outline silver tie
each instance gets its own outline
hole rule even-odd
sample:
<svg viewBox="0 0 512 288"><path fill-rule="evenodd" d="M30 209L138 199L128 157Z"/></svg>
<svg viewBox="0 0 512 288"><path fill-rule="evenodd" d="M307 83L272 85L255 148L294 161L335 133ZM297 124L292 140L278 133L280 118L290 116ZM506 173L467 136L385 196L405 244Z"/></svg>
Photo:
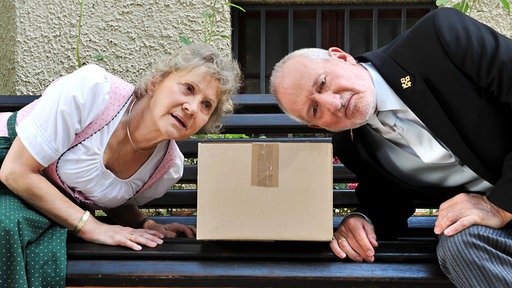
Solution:
<svg viewBox="0 0 512 288"><path fill-rule="evenodd" d="M424 163L448 163L453 161L451 153L435 153L435 151L447 151L426 129L407 119L400 118L396 116L395 112L391 111L381 111L377 116L384 126L391 128L397 135L388 134L383 136L394 142L403 143L409 146ZM407 152L407 146L403 147Z"/></svg>

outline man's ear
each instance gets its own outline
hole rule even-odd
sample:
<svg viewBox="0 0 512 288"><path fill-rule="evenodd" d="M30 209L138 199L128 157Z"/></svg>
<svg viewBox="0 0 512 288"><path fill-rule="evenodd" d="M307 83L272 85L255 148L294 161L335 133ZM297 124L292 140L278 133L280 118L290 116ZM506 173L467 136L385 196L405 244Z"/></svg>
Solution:
<svg viewBox="0 0 512 288"><path fill-rule="evenodd" d="M348 53L337 47L332 47L328 49L329 56L332 58L343 60L343 61L348 62L354 63L356 62L354 58Z"/></svg>

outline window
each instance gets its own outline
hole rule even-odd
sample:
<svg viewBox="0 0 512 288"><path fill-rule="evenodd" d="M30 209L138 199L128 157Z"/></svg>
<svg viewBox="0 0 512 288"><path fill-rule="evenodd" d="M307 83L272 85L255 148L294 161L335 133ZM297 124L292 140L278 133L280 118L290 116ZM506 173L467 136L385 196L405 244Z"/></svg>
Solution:
<svg viewBox="0 0 512 288"><path fill-rule="evenodd" d="M240 93L250 94L269 93L268 86L269 77L275 63L291 51L307 47L316 47L327 48L335 46L339 47L355 56L361 53L382 47L411 26L423 16L436 7L432 4L372 6L364 5L355 6L341 5L251 5L242 5L246 13L232 8L232 20L233 26L232 45L235 56L240 63L244 72L245 84Z"/></svg>

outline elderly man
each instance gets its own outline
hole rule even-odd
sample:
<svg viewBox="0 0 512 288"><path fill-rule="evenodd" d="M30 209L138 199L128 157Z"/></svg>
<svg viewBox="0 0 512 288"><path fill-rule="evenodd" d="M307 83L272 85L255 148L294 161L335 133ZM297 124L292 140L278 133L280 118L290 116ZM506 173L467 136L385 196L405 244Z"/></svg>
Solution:
<svg viewBox="0 0 512 288"><path fill-rule="evenodd" d="M294 118L309 125L333 131L333 143L335 154L358 178L359 182L356 192L361 204L360 208L345 218L338 228L330 245L334 253L341 258L349 257L355 261L374 262L374 249L378 244L377 239L395 238L407 224L407 219L414 211L413 201L417 199L434 199L440 203L439 214L434 230L439 235L438 254L441 267L456 287L512 287L512 206L512 41L485 25L452 8L440 8L426 15L410 29L383 48L354 57L338 48L323 49L311 48L294 51L285 57L275 66L271 79L271 89L284 111ZM385 194L379 187L387 187Z"/></svg>

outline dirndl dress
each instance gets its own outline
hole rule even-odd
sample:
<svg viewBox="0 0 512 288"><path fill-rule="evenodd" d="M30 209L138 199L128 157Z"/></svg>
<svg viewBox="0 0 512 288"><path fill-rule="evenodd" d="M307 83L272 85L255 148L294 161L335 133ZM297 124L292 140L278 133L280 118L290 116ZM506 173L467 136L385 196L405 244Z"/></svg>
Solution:
<svg viewBox="0 0 512 288"><path fill-rule="evenodd" d="M11 191L0 182L0 287L65 287L66 265L66 247L67 229L57 224L35 209ZM2 163L16 135L15 126L16 112L8 119L8 137L0 137L0 158Z"/></svg>

